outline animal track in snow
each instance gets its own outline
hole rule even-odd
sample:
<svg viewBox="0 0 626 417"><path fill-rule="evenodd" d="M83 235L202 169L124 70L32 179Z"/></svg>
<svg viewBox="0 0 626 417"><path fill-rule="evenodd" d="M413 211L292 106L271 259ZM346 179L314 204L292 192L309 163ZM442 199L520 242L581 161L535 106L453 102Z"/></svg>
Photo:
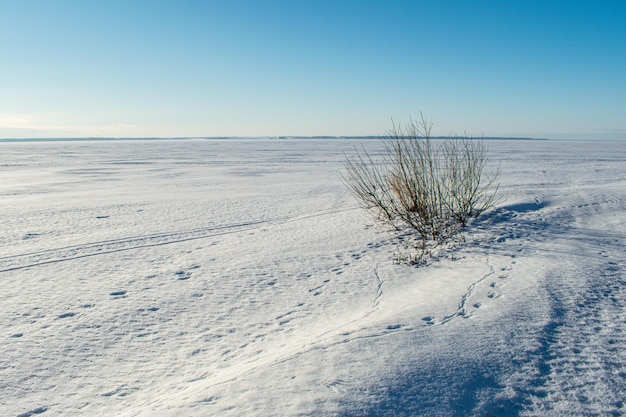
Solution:
<svg viewBox="0 0 626 417"><path fill-rule="evenodd" d="M317 296L321 294L321 291L319 291L322 287L322 285L321 285L314 288L308 290L309 293L312 293L313 296Z"/></svg>
<svg viewBox="0 0 626 417"><path fill-rule="evenodd" d="M600 257L584 268L574 271L580 275L574 282L563 279L571 270L555 270L547 278L545 288L553 301L550 319L538 336L539 347L529 357L511 384L513 389L518 386L530 386L527 412L532 415L544 414L544 410L576 408L579 415L624 415L623 389L626 384L626 358L623 354L623 347L626 343L626 313L623 307L626 299L626 277L617 262Z"/></svg>
<svg viewBox="0 0 626 417"><path fill-rule="evenodd" d="M354 260L358 260L362 258L365 253L367 253L367 251L361 251L359 252L355 252L350 255Z"/></svg>
<svg viewBox="0 0 626 417"><path fill-rule="evenodd" d="M41 407L39 407L28 412L20 414L16 417L31 417L36 415L41 414L49 410L49 408L45 406Z"/></svg>
<svg viewBox="0 0 626 417"><path fill-rule="evenodd" d="M422 320L423 321L428 325L431 326L435 324L435 318L430 316L425 316L427 317L423 317Z"/></svg>
<svg viewBox="0 0 626 417"><path fill-rule="evenodd" d="M501 297L500 296L500 292L499 294L497 291L490 291L487 293L487 297L492 299Z"/></svg>
<svg viewBox="0 0 626 417"><path fill-rule="evenodd" d="M193 240L204 239L216 236L232 234L260 227L264 224L272 222L276 223L288 221L284 219L275 219L271 221L259 220L220 226L214 226L191 229L183 231L148 234L116 239L107 240L43 250L0 258L0 273L84 258L100 255L132 250L143 248L160 246ZM319 213L320 216L327 213Z"/></svg>
<svg viewBox="0 0 626 417"><path fill-rule="evenodd" d="M295 313L294 311L290 311L286 313L278 316L274 319L279 322L278 323L279 326L282 326L289 323L291 320L291 318L287 318L290 316L294 314Z"/></svg>
<svg viewBox="0 0 626 417"><path fill-rule="evenodd" d="M127 293L127 291L123 290L119 291L118 291L110 293L110 296L117 299L120 298L125 298Z"/></svg>
<svg viewBox="0 0 626 417"><path fill-rule="evenodd" d="M487 259L486 262L490 270L487 274L471 284L468 288L465 294L461 297L461 301L458 308L456 312L443 318L443 319L435 324L441 325L445 324L457 317L468 318L472 318L472 313L468 311L467 307L466 307L469 301L472 296L475 287L490 277L495 274L495 268L491 263L489 259ZM496 292L490 291L487 297L492 298L489 294Z"/></svg>
<svg viewBox="0 0 626 417"><path fill-rule="evenodd" d="M175 276L176 274L178 280L182 281L190 279L192 275L192 273L188 271L180 270L175 273Z"/></svg>

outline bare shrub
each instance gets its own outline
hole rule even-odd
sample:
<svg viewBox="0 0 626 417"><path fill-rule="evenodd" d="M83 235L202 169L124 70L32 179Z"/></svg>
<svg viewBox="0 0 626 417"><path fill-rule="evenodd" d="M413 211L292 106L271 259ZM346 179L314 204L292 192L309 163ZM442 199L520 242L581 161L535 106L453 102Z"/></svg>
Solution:
<svg viewBox="0 0 626 417"><path fill-rule="evenodd" d="M420 262L436 247L447 242L473 219L495 206L498 171L490 174L485 173L488 149L483 140L465 137L436 141L431 140L432 122L422 116L418 122L411 120L406 127L394 124L383 138L384 150L382 157L374 159L364 148L346 157L344 182L363 207L373 212L377 218L397 231L403 242L407 242L407 236L418 236L416 247L419 252L413 261Z"/></svg>

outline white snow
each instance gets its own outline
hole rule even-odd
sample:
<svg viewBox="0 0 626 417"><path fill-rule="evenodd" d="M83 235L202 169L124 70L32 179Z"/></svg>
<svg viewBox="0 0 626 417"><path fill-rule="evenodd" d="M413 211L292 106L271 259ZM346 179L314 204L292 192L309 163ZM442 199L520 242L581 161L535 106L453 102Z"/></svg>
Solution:
<svg viewBox="0 0 626 417"><path fill-rule="evenodd" d="M422 269L393 263L395 247L388 233L361 210L340 181L344 154L361 145L376 153L381 144L372 140L218 140L39 142L0 143L0 416L151 416L546 415L626 415L626 250L626 142L489 141L492 163L501 163L501 203L489 225L477 224L465 233L465 244Z"/></svg>

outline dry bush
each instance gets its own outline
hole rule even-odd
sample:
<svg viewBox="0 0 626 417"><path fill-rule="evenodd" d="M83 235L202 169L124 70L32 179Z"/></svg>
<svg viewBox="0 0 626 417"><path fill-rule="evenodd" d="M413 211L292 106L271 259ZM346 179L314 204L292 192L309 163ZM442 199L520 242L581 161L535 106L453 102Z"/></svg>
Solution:
<svg viewBox="0 0 626 417"><path fill-rule="evenodd" d="M353 155L346 157L344 181L350 191L365 208L372 211L379 220L392 227L406 243L406 236L417 235L418 243L414 245L418 250L416 261L422 261L432 248L447 242L473 219L495 206L498 171L491 174L485 174L488 150L482 139L474 139L466 137L435 141L431 140L432 122L422 116L418 122L412 121L405 127L394 124L384 137L384 152L382 157L375 160L364 148ZM406 228L412 233L407 235Z"/></svg>

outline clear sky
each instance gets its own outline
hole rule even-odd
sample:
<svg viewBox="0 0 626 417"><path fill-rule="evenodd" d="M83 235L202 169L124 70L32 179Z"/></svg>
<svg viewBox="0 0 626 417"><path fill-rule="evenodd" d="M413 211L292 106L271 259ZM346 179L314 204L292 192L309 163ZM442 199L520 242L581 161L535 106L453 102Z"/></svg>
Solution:
<svg viewBox="0 0 626 417"><path fill-rule="evenodd" d="M316 135L380 135L391 126L391 118L402 123L421 112L433 119L435 135L455 134L590 139L626 139L626 1L590 0L449 1L357 0L171 0L0 0L0 138L57 137L144 137Z"/></svg>

